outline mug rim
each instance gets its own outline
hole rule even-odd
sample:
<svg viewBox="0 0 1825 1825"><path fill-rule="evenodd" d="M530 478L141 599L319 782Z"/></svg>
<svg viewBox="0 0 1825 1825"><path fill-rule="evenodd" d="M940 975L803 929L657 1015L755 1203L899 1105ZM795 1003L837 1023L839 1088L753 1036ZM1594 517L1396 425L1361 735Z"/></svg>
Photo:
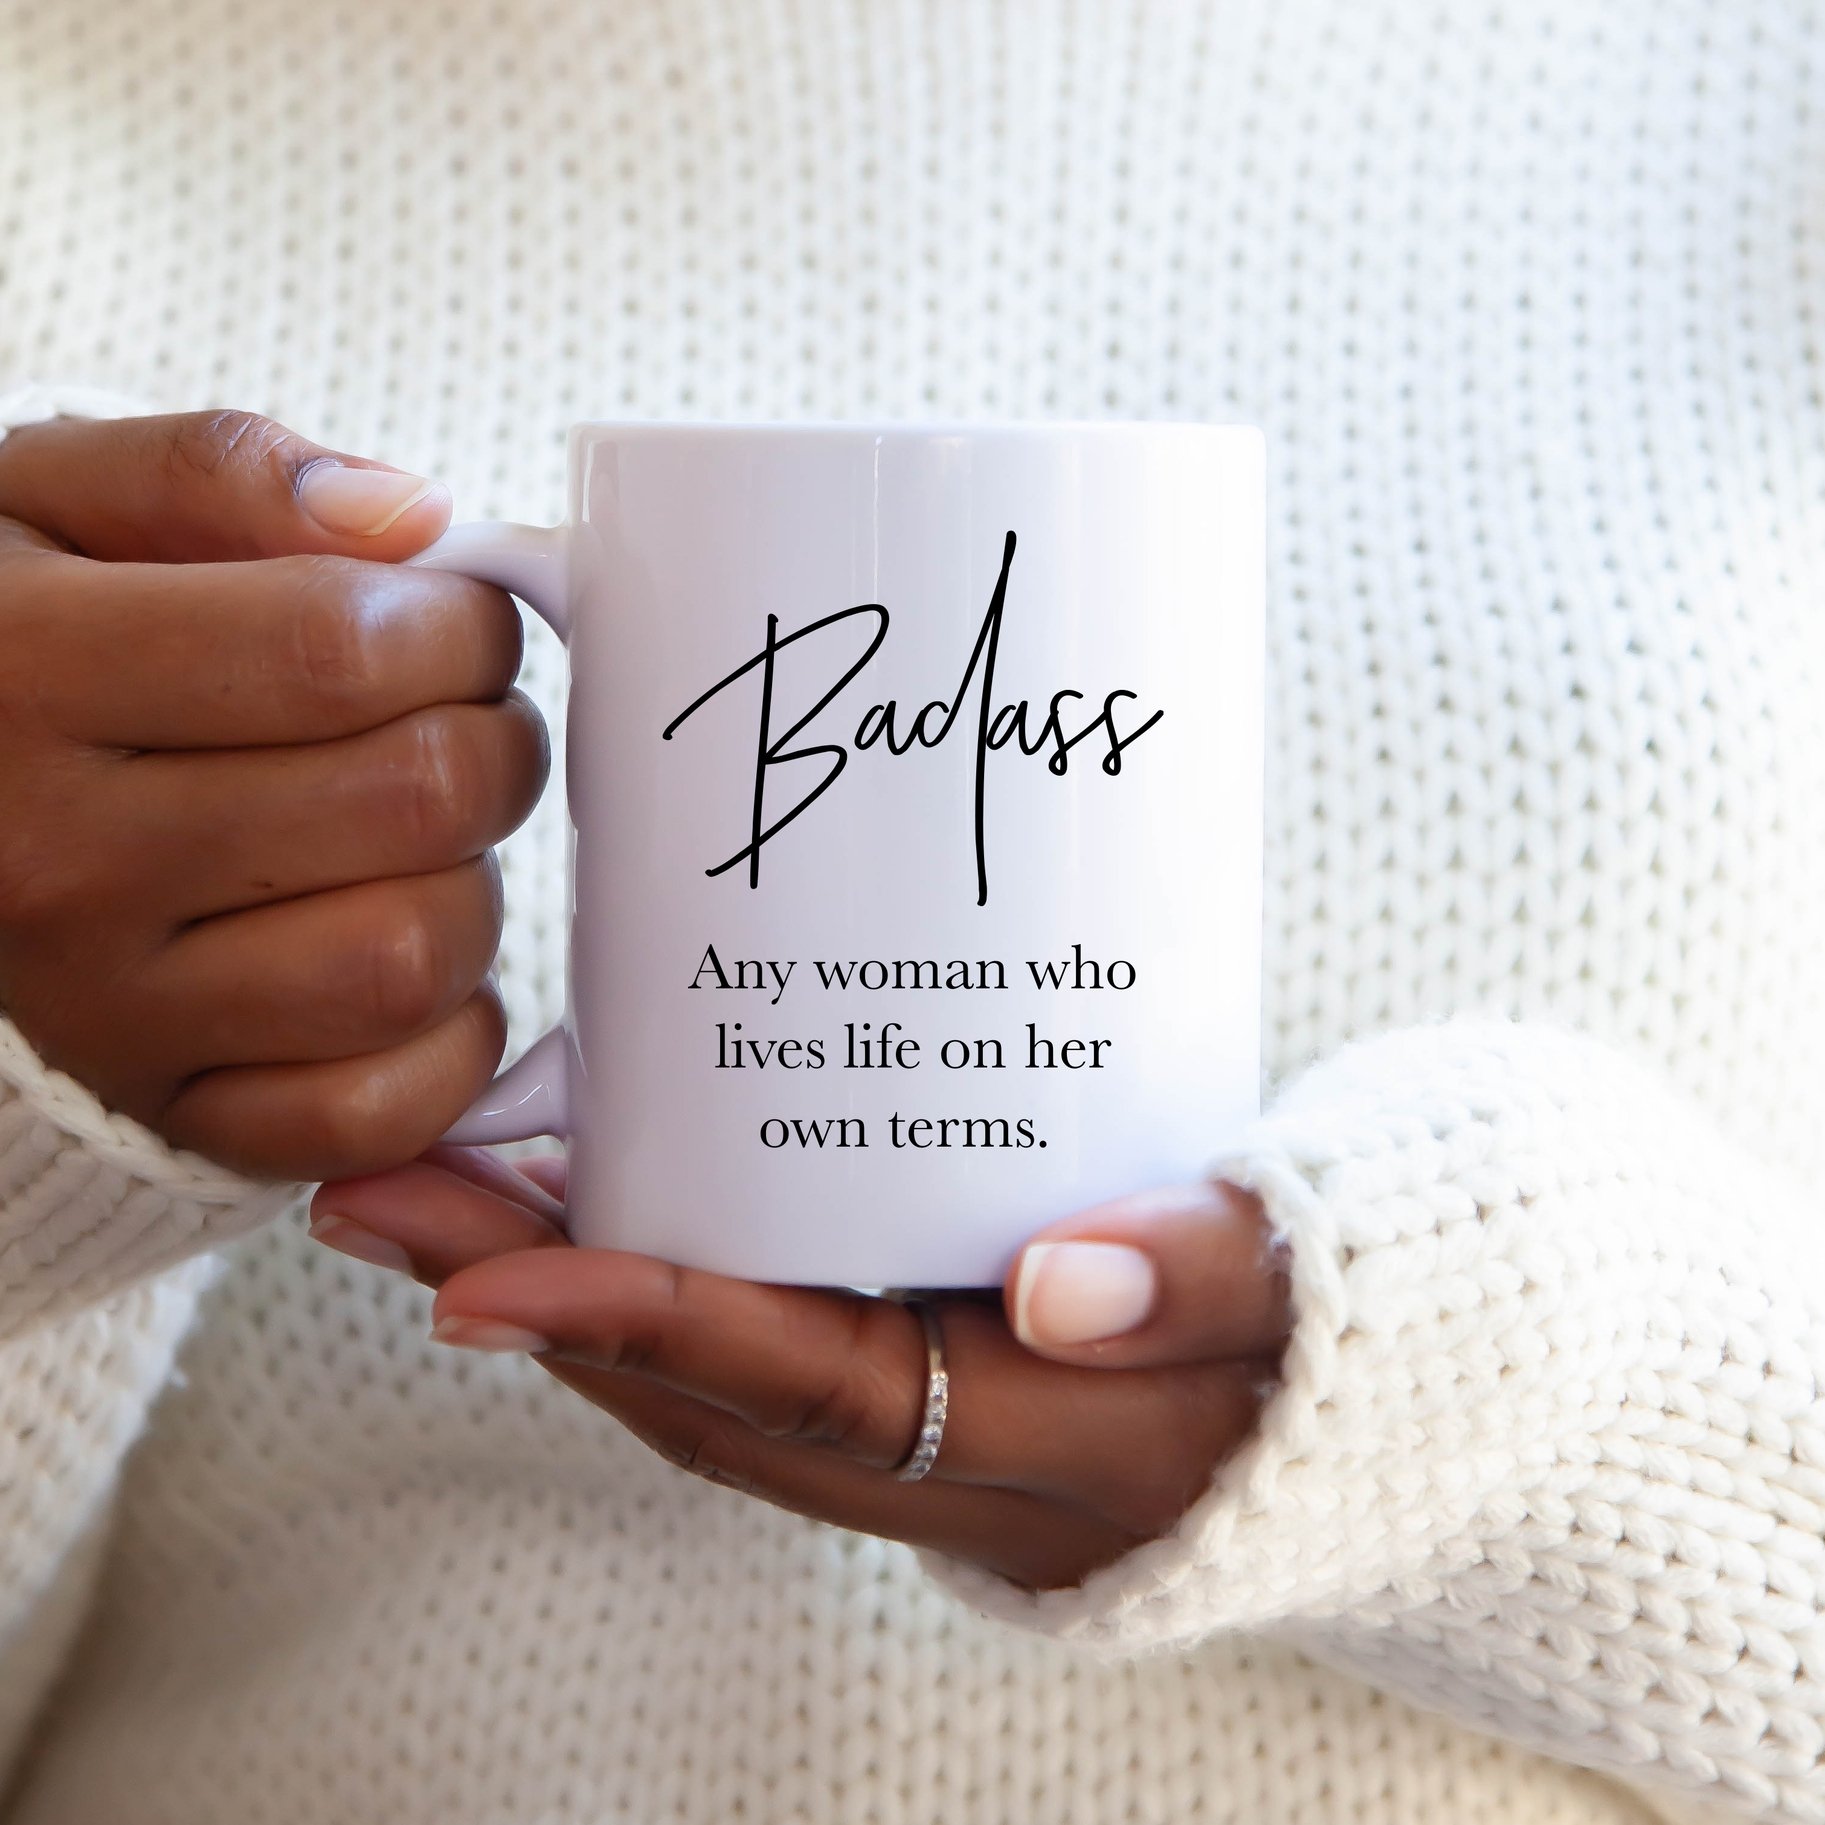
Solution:
<svg viewBox="0 0 1825 1825"><path fill-rule="evenodd" d="M989 440L1067 435L1073 437L1246 435L1263 440L1264 434L1260 426L1241 419L1038 419L929 420L901 419L707 420L599 418L573 421L568 432L573 443L592 433L668 440L702 435L774 437L792 440L859 438L882 440Z"/></svg>

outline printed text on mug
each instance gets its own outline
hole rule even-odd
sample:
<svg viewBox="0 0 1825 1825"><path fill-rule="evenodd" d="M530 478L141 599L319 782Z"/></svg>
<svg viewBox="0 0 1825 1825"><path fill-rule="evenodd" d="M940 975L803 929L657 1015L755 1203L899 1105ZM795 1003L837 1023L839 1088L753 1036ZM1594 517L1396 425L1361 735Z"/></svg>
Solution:
<svg viewBox="0 0 1825 1825"><path fill-rule="evenodd" d="M1028 757L1050 750L1045 765L1054 776L1065 776L1072 750L1100 734L1107 748L1100 763L1106 775L1120 775L1123 753L1163 718L1160 709L1124 731L1116 707L1138 697L1132 690L1116 688L1105 693L1100 713L1068 734L1066 704L1085 702L1086 692L1066 687L1055 691L1037 733L1029 731L1030 701L995 705L993 683L1017 536L1010 530L990 603L953 696L924 704L901 733L897 700L873 703L862 715L850 744L818 740L794 749L788 746L850 685L884 643L892 621L883 604L862 604L827 614L781 637L778 615L768 614L763 648L708 688L667 724L662 733L668 742L692 714L758 667L761 685L749 839L743 847L704 871L713 877L747 861L750 888L759 887L761 852L766 843L806 811L835 784L847 765L850 749L867 750L882 741L895 756L940 745L955 727L972 686L978 693L975 721L974 830L978 906L987 903L986 782L988 754L1014 741ZM782 655L817 635L860 618L873 617L872 632L863 650L796 721L776 735L771 720L776 670ZM829 759L826 774L785 811L768 821L767 800L769 770L821 756Z"/></svg>

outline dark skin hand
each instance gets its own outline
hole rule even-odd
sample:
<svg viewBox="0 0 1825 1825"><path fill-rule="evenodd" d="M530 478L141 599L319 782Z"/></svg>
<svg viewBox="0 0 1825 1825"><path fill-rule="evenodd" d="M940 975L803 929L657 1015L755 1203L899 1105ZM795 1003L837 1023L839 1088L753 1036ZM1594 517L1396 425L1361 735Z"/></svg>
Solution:
<svg viewBox="0 0 1825 1825"><path fill-rule="evenodd" d="M680 1467L798 1513L940 1552L1034 1590L1068 1587L1174 1526L1252 1429L1275 1380L1288 1323L1288 1279L1257 1199L1229 1184L1204 1184L1107 1203L1041 1232L1020 1256L1002 1297L937 1296L951 1379L951 1412L935 1471L917 1484L894 1479L919 1427L926 1381L924 1336L916 1316L897 1302L841 1292L753 1284L621 1252L573 1248L562 1236L564 1163L545 1159L515 1170L483 1151L441 1146L398 1170L322 1186L313 1201L313 1234L329 1245L437 1287L434 1336L461 1347L530 1351L545 1369ZM1102 1320L1133 1319L1118 1334L1086 1337ZM1052 1244L1115 1244L1115 1252L1071 1253Z"/></svg>
<svg viewBox="0 0 1825 1825"><path fill-rule="evenodd" d="M549 748L537 710L515 690L521 623L504 593L459 577L401 567L447 526L449 494L415 477L331 452L246 413L201 414L25 426L0 443L0 1004L41 1057L172 1142L259 1177L311 1179L403 1163L439 1136L487 1081L504 1047L502 1008L488 975L501 924L500 882L490 848L525 817L544 783Z"/></svg>

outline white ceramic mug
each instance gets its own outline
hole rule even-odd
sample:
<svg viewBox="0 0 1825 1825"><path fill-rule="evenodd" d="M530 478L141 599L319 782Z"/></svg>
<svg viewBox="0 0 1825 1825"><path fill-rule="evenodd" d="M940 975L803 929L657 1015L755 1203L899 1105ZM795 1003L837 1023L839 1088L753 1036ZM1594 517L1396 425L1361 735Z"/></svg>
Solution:
<svg viewBox="0 0 1825 1825"><path fill-rule="evenodd" d="M1262 440L1253 429L1176 424L676 426L597 423L571 432L569 520L557 528L461 525L417 561L501 583L542 615L569 645L570 975L565 1020L496 1081L449 1138L479 1144L553 1133L569 1142L572 1238L761 1280L878 1287L995 1285L1030 1232L1097 1199L1192 1175L1258 1106L1259 1054L1264 489Z"/></svg>

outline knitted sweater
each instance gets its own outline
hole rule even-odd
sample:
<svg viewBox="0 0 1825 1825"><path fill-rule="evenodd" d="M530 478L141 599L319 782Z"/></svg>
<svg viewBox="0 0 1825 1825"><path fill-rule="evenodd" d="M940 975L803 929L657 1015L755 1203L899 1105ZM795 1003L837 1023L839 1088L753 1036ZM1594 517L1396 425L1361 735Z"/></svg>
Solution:
<svg viewBox="0 0 1825 1825"><path fill-rule="evenodd" d="M1815 908L1825 894L1825 349L1820 20L1783 0L1421 6L1409 0L670 0L289 4L271 0L0 0L0 374L78 379L180 406L238 403L452 484L461 512L551 519L561 498L562 428L575 416L1229 416L1266 426L1272 465L1265 1119L1218 1168L1258 1188L1292 1248L1296 1323L1282 1392L1177 1531L1071 1591L1033 1599L961 1568L789 1517L670 1469L526 1361L436 1351L421 1289L308 1245L277 1191L171 1151L0 1030L0 1746L4 1825L700 1825L734 1819L926 1825L1825 1819L1824 972ZM561 1007L563 820L555 793L508 846L503 985L518 1046ZM525 679L562 734L562 654L533 628Z"/></svg>

